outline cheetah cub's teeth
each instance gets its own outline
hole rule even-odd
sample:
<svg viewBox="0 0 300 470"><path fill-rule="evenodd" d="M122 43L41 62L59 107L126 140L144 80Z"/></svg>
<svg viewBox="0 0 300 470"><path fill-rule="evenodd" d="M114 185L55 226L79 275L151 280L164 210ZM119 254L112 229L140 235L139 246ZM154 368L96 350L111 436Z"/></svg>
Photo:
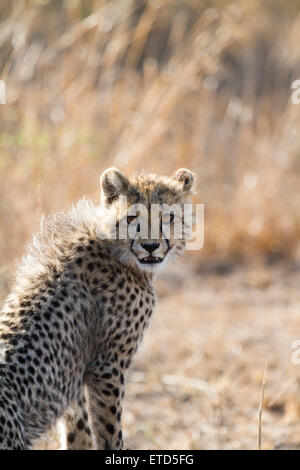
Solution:
<svg viewBox="0 0 300 470"><path fill-rule="evenodd" d="M140 260L141 263L146 264L151 264L160 263L164 260L161 258L157 257L150 255Z"/></svg>

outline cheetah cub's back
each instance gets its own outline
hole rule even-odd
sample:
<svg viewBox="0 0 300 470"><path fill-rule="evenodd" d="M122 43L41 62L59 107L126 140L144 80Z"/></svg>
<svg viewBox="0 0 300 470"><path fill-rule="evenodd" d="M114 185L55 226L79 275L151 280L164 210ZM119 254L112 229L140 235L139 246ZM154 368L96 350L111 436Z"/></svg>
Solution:
<svg viewBox="0 0 300 470"><path fill-rule="evenodd" d="M121 417L126 373L151 316L155 302L152 277L169 259L181 253L185 246L185 229L180 237L175 236L175 225L185 228L185 220L178 209L188 202L194 179L193 174L185 169L178 170L172 177L149 175L139 175L130 180L115 168L105 170L101 178L102 200L98 207L84 199L67 212L56 214L41 224L40 231L28 247L17 274L15 284L0 315L0 449L27 449L34 445L34 441L52 426L58 418L64 416L67 429L67 448L72 449L94 448L99 449L123 449ZM156 217L151 212L153 207L156 211Z"/></svg>

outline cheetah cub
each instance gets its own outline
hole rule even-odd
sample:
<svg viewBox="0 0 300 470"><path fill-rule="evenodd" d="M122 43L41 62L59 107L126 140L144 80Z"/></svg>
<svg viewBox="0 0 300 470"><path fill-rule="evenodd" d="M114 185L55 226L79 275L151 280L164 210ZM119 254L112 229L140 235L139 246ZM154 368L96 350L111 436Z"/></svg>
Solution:
<svg viewBox="0 0 300 470"><path fill-rule="evenodd" d="M151 317L155 302L153 278L158 269L170 258L184 250L186 236L175 237L173 231L165 229L174 225L174 213L164 214L162 207L175 205L182 207L189 199L194 181L193 173L181 168L171 177L148 175L139 175L130 180L115 168L105 170L101 177L101 205L96 206L85 200L78 203L69 211L57 214L42 222L40 230L29 246L18 271L12 292L8 297L0 314L0 449L28 449L34 446L35 440L52 427L58 418L65 417L68 449L123 449L121 418L126 373ZM153 206L158 207L159 229L155 238L150 235L152 219L142 208L148 209ZM119 236L125 225L135 236ZM184 227L185 221L182 215L179 223ZM140 210L132 213L137 204ZM149 235L144 233L147 225Z"/></svg>

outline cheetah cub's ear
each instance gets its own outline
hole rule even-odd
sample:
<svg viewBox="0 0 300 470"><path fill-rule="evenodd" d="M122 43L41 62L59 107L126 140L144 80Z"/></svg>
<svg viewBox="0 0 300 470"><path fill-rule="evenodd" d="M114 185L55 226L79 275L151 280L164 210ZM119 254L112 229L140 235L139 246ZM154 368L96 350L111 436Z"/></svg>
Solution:
<svg viewBox="0 0 300 470"><path fill-rule="evenodd" d="M100 183L102 191L102 201L109 205L114 201L118 199L121 194L126 194L130 185L130 183L126 176L116 168L109 168L103 172L100 179Z"/></svg>
<svg viewBox="0 0 300 470"><path fill-rule="evenodd" d="M182 169L177 170L173 176L173 179L180 183L184 192L192 192L193 184L194 186L195 177L194 173L184 168L180 168Z"/></svg>

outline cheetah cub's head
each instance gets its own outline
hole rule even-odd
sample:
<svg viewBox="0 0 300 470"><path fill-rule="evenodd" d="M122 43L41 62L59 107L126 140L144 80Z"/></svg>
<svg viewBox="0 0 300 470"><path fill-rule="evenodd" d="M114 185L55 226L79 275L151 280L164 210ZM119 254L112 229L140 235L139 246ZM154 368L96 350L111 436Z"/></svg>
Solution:
<svg viewBox="0 0 300 470"><path fill-rule="evenodd" d="M184 204L190 203L189 197L192 193L194 181L194 174L186 169L180 169L171 177L152 175L138 175L129 180L125 175L115 168L109 168L101 176L102 203L108 215L108 231L111 242L112 253L119 261L127 266L137 267L141 270L153 272L159 268L170 258L183 252L185 247L187 228L192 228L184 210Z"/></svg>

